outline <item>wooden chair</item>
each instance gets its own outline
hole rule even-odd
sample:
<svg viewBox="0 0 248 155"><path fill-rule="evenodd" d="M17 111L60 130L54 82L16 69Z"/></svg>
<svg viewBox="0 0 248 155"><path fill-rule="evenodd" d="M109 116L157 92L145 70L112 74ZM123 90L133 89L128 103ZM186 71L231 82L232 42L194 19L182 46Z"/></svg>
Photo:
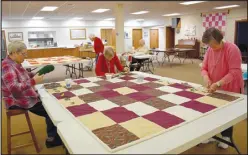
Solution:
<svg viewBox="0 0 248 155"><path fill-rule="evenodd" d="M37 140L35 135L34 132L29 115L27 110L15 109L17 110L6 110L7 120L7 140L8 154L11 154L11 150L20 148L32 145L34 144L37 153L41 152L38 146ZM19 133L11 135L11 116L22 115L20 114L25 114L26 119L29 127L29 131ZM13 147L11 147L11 137L17 136L25 134L29 134L27 133L31 133L32 138L33 142L31 143L21 145Z"/></svg>

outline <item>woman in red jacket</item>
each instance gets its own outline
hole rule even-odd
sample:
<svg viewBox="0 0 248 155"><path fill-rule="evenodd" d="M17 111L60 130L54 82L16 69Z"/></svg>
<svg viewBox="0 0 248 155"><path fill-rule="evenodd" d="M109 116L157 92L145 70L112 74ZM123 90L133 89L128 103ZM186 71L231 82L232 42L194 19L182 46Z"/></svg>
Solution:
<svg viewBox="0 0 248 155"><path fill-rule="evenodd" d="M120 62L113 49L114 48L109 47L105 48L105 49L103 54L99 54L98 60L96 65L95 72L97 76L105 76L106 73L116 73L115 70L115 65L117 69L122 72L129 72L129 69L127 67L123 68Z"/></svg>
<svg viewBox="0 0 248 155"><path fill-rule="evenodd" d="M90 34L89 36L90 40L94 42L94 48L96 55L96 63L98 59L100 53L103 53L104 49L104 46L100 38L96 37L94 34Z"/></svg>

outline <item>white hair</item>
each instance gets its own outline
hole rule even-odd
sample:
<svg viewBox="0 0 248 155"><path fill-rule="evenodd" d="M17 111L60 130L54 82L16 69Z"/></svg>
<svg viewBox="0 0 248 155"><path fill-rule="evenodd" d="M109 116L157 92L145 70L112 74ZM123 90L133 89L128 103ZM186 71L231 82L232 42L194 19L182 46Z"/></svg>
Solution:
<svg viewBox="0 0 248 155"><path fill-rule="evenodd" d="M95 38L95 35L94 34L90 34L89 37L91 39Z"/></svg>
<svg viewBox="0 0 248 155"><path fill-rule="evenodd" d="M14 53L18 53L22 51L23 50L27 49L27 47L23 42L19 41L12 41L14 42L10 42L8 45L8 54L10 55Z"/></svg>
<svg viewBox="0 0 248 155"><path fill-rule="evenodd" d="M145 45L145 40L144 39L140 39L139 42L139 44Z"/></svg>
<svg viewBox="0 0 248 155"><path fill-rule="evenodd" d="M105 47L104 51L104 55L107 55L105 54L109 55L114 56L114 51L112 47Z"/></svg>

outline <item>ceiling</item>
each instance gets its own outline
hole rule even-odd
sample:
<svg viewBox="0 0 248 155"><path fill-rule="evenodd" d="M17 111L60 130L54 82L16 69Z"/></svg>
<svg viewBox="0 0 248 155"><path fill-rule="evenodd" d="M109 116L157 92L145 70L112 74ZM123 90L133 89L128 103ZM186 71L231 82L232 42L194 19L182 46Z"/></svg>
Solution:
<svg viewBox="0 0 248 155"><path fill-rule="evenodd" d="M166 17L162 16L162 15L171 13L190 14L198 12L209 12L214 11L213 8L219 6L231 5L236 4L241 6L237 8L247 8L247 1L215 1L200 3L192 5L187 6L178 4L183 1L118 1L58 1L2 1L2 14L3 20L12 19L14 20L19 19L30 19L33 17L44 17L49 20L64 20L69 19L75 17L83 17L83 20L101 20L114 17L114 12L116 4L124 4L124 13L125 21L128 20L139 19L152 20L156 19L161 20ZM45 6L57 6L58 9L52 12L43 12L39 11ZM111 10L103 13L91 13L91 11L95 10L100 8L106 8ZM150 11L149 13L140 15L132 15L133 12L141 11L144 10ZM232 9L237 9L236 7Z"/></svg>

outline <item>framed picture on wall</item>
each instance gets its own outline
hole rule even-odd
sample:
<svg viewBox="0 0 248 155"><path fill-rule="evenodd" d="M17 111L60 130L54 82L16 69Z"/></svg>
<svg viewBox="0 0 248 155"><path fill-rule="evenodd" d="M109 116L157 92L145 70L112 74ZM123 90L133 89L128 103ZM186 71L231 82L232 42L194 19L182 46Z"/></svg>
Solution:
<svg viewBox="0 0 248 155"><path fill-rule="evenodd" d="M70 40L79 40L86 39L86 29L70 29Z"/></svg>
<svg viewBox="0 0 248 155"><path fill-rule="evenodd" d="M8 38L10 42L15 41L23 41L23 32L8 32Z"/></svg>

